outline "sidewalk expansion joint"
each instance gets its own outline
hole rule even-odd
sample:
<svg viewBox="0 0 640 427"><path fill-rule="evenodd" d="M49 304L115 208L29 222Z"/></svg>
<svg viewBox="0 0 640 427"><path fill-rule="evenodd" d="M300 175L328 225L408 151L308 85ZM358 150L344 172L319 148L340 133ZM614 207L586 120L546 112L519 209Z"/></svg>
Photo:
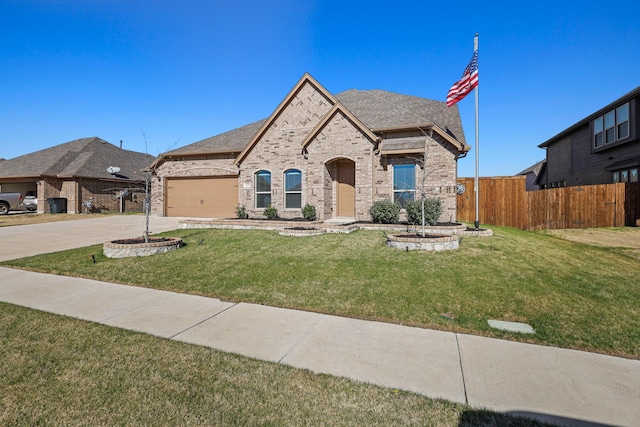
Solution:
<svg viewBox="0 0 640 427"><path fill-rule="evenodd" d="M323 321L323 317L319 316L317 320L312 323L300 336L293 344L290 349L286 351L282 357L276 362L279 364L287 364L283 362L299 345L302 342L308 337L310 333L317 325Z"/></svg>
<svg viewBox="0 0 640 427"><path fill-rule="evenodd" d="M460 367L463 388L464 394L465 404L469 404L467 393L465 376L464 374L464 370L463 366L461 353L460 346L458 338L458 334L456 333L455 335L456 339L456 343L458 356Z"/></svg>
<svg viewBox="0 0 640 427"><path fill-rule="evenodd" d="M128 314L142 309L146 307L151 306L160 302L171 298L171 294L166 297L161 299L151 301L139 306L134 307L126 311L124 311L96 321L97 323L104 324L108 321L115 319ZM89 291L77 295L80 296L86 295L100 291L102 289L96 289ZM122 285L125 286L131 286L129 285Z"/></svg>
<svg viewBox="0 0 640 427"><path fill-rule="evenodd" d="M204 323L210 320L231 309L239 305L241 303L234 303L228 307L192 325L187 328L172 335L166 338L172 340L174 339L178 336Z"/></svg>

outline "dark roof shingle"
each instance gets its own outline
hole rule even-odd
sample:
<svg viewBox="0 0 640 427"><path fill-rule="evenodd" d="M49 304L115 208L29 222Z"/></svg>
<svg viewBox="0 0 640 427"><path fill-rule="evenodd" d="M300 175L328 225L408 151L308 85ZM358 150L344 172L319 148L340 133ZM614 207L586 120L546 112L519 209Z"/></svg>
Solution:
<svg viewBox="0 0 640 427"><path fill-rule="evenodd" d="M116 166L120 168L119 176L135 180L144 179L142 170L150 165L154 159L153 156L138 152L121 149L110 143L97 137L79 139L5 161L0 162L0 177L29 177L50 176L73 177L106 178L114 178L106 169L110 166Z"/></svg>
<svg viewBox="0 0 640 427"><path fill-rule="evenodd" d="M336 98L368 127L373 130L387 128L400 128L404 126L434 124L447 131L462 144L466 144L463 130L457 106L447 107L445 102L436 101L424 98L379 90L358 90L352 89L336 95Z"/></svg>
<svg viewBox="0 0 640 427"><path fill-rule="evenodd" d="M463 145L466 143L462 126L457 106L447 108L446 103L413 96L405 95L379 90L359 90L353 89L335 95L336 99L365 125L371 130L394 128L400 128L408 126L435 124L446 131ZM178 155L230 152L241 152L264 123L266 118L245 126L199 141L163 154L163 158Z"/></svg>
<svg viewBox="0 0 640 427"><path fill-rule="evenodd" d="M202 140L174 150L164 153L163 156L209 153L222 152L241 152L264 123L267 119L263 119L245 126Z"/></svg>

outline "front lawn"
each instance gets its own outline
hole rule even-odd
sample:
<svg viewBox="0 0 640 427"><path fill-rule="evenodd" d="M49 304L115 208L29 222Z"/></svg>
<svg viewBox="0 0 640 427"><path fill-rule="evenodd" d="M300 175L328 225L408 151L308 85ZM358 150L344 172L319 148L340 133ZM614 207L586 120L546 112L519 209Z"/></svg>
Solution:
<svg viewBox="0 0 640 427"><path fill-rule="evenodd" d="M269 425L384 426L397 425L469 427L480 425L524 427L542 426L542 423L433 399L411 393L379 387L293 368L278 364L258 361L205 348L28 309L0 302L0 426L76 426L252 426Z"/></svg>
<svg viewBox="0 0 640 427"><path fill-rule="evenodd" d="M241 301L426 327L597 352L637 359L640 355L640 329L636 326L640 313L640 263L624 251L563 240L547 234L495 227L493 237L463 237L458 251L433 253L399 251L386 247L384 233L376 231L360 231L347 235L328 234L310 237L284 237L272 231L220 230L178 230L165 234L183 238L187 246L170 253L146 258L108 259L101 255L101 245L5 262L1 264L56 274L88 277L96 279L216 297L226 300ZM538 332L533 336L491 330L487 324L488 319L526 322Z"/></svg>

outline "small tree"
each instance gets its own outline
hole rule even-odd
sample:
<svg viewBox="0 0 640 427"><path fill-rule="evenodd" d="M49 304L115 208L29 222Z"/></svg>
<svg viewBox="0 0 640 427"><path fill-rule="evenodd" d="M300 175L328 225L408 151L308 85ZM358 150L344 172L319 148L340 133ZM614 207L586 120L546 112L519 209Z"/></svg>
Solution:
<svg viewBox="0 0 640 427"><path fill-rule="evenodd" d="M422 237L426 236L425 226L427 222L431 225L436 225L443 209L442 202L438 197L427 197L426 180L431 172L427 172L427 161L429 152L429 148L428 144L425 148L422 158L414 158L417 164L421 165L422 171L422 183L420 189L420 200L415 202L420 204L419 216L422 227ZM416 210L415 206L412 210ZM407 209L407 213L409 216L409 212Z"/></svg>

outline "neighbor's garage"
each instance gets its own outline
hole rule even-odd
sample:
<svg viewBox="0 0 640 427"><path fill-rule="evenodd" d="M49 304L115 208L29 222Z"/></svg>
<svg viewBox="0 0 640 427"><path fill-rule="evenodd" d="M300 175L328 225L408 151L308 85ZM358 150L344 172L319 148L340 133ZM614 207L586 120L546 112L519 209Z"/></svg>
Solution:
<svg viewBox="0 0 640 427"><path fill-rule="evenodd" d="M230 218L236 217L235 210L238 205L238 176L223 176L225 177L177 178L166 178L166 215L172 217L180 216L185 217Z"/></svg>

